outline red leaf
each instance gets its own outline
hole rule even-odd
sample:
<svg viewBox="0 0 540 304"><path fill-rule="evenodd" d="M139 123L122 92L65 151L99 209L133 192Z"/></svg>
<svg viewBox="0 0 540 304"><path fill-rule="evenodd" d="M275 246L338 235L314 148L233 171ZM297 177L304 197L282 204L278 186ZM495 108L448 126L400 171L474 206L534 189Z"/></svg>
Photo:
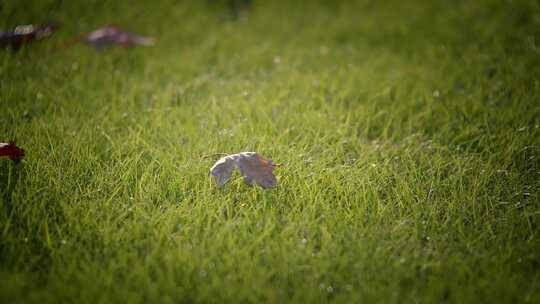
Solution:
<svg viewBox="0 0 540 304"><path fill-rule="evenodd" d="M24 150L16 146L15 143L0 143L0 156L4 156L9 158L10 159L15 161L23 158L25 154Z"/></svg>

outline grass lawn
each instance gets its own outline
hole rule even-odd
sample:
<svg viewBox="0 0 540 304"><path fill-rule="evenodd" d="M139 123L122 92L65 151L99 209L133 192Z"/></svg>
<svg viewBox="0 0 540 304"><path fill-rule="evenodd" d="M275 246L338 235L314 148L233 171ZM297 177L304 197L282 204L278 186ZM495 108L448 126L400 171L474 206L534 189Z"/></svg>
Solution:
<svg viewBox="0 0 540 304"><path fill-rule="evenodd" d="M20 164L0 158L0 303L261 303L540 303L540 3L536 1L311 1L258 1L236 14L222 1L77 1L37 0L32 4L9 0L0 2L0 26L5 29L21 24L57 21L63 26L51 39L30 45L17 52L0 49L0 142L15 140L27 153ZM245 185L238 174L224 188L218 188L208 174L219 153L234 153L252 150L285 165L277 169L278 187L268 190ZM107 24L119 24L132 31L157 38L156 46L97 50L81 44L60 48L67 40Z"/></svg>

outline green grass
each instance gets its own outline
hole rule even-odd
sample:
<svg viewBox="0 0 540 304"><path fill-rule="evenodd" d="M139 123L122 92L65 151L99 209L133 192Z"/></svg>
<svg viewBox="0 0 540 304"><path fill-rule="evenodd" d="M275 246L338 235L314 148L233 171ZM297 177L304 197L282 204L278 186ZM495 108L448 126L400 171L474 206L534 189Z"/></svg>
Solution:
<svg viewBox="0 0 540 304"><path fill-rule="evenodd" d="M22 163L0 159L0 303L143 303L242 302L437 303L540 302L540 7L537 1L392 1L283 3L257 0L247 16L235 18L222 3L163 1L144 4L127 1L36 1L32 5L9 0L0 4L0 24L4 29L19 24L58 20L63 26L53 38L16 52L0 51L0 141L14 140L28 152ZM279 187L268 191L245 185L239 176L219 190L207 174L218 153L232 153L253 150L286 165L278 170ZM95 50L82 44L61 50L57 47L72 37L108 23L122 24L132 31L157 37L157 44L150 48Z"/></svg>

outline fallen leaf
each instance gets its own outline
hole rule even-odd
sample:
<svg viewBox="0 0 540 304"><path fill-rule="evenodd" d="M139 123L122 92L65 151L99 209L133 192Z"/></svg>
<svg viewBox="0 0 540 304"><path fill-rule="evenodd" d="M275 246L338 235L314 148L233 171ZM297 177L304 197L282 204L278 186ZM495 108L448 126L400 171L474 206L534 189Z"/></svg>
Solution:
<svg viewBox="0 0 540 304"><path fill-rule="evenodd" d="M93 31L87 34L82 37L82 41L92 45L97 48L101 48L107 46L118 45L124 47L130 47L136 45L142 45L149 46L154 44L154 39L150 37L143 36L125 31L117 26L109 25L111 26L106 26Z"/></svg>
<svg viewBox="0 0 540 304"><path fill-rule="evenodd" d="M12 160L15 161L19 160L23 158L25 154L24 150L18 147L17 147L15 143L0 143L0 156L4 156L7 157Z"/></svg>
<svg viewBox="0 0 540 304"><path fill-rule="evenodd" d="M39 27L34 25L20 25L11 30L0 32L0 47L10 47L16 50L29 42L41 40L48 37L54 33L57 29L57 25L51 24Z"/></svg>
<svg viewBox="0 0 540 304"><path fill-rule="evenodd" d="M277 185L277 181L273 171L278 165L267 159L255 152L243 152L236 154L228 155L218 160L212 167L210 171L219 186L223 186L230 178L235 167L239 170L244 179L245 182L251 185L256 184L265 189L274 187Z"/></svg>

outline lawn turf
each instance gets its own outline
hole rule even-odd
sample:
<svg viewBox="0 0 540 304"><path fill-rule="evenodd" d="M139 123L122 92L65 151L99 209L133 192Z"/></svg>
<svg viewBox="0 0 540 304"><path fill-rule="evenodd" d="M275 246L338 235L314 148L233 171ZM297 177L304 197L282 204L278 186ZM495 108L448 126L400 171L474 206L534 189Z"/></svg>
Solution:
<svg viewBox="0 0 540 304"><path fill-rule="evenodd" d="M294 303L536 303L540 302L540 7L537 1L257 1L245 8L240 0L234 8L224 1L26 1L7 0L0 3L0 25L4 28L27 23L60 22L61 28L51 39L30 45L18 51L0 50L0 141L14 140L27 151L22 163L0 159L0 303L144 303L245 302ZM277 170L279 187L266 191L245 185L239 176L222 188L216 188L207 171L221 153L233 153L252 150L285 165ZM110 23L156 38L156 46L97 50L85 45L64 46L75 36Z"/></svg>

